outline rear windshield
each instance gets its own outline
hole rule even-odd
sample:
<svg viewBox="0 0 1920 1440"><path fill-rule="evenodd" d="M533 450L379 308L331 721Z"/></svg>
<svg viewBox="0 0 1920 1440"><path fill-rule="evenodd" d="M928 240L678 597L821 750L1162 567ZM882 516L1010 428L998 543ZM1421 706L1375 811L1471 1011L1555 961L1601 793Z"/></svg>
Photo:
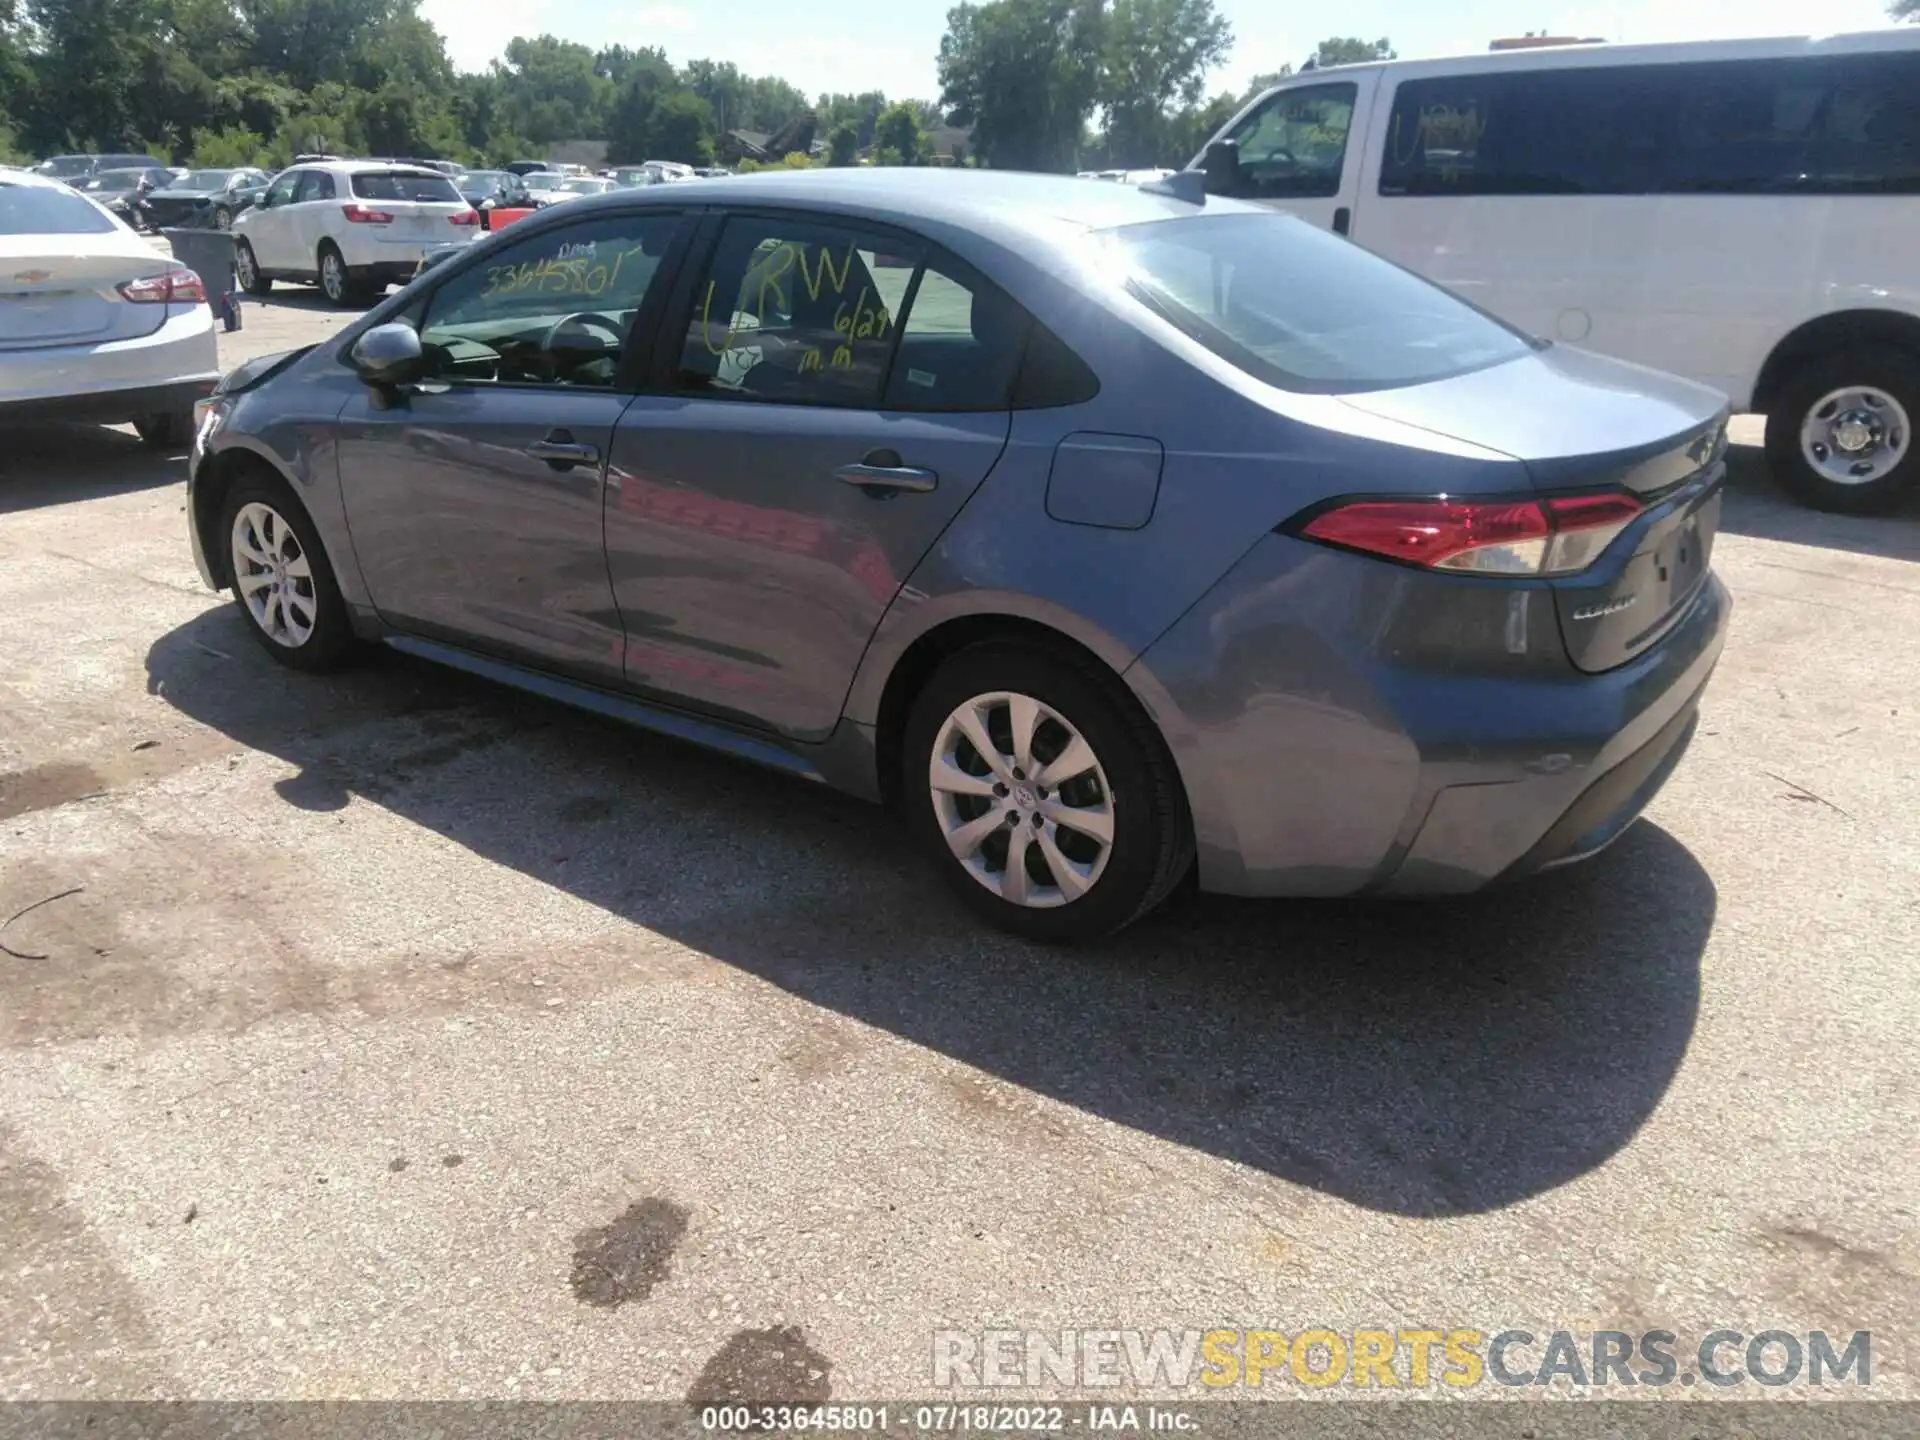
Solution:
<svg viewBox="0 0 1920 1440"><path fill-rule="evenodd" d="M443 175L399 172L356 172L351 177L352 193L357 197L372 200L462 203L461 198L452 181Z"/></svg>
<svg viewBox="0 0 1920 1440"><path fill-rule="evenodd" d="M1327 231L1279 214L1241 214L1150 222L1108 232L1124 264L1127 287L1136 298L1218 356L1265 383L1289 390L1334 393L1393 388L1431 381L1497 364L1527 354L1533 342L1452 294Z"/></svg>
<svg viewBox="0 0 1920 1440"><path fill-rule="evenodd" d="M174 182L173 188L189 191L216 191L225 187L230 177L238 172L222 170L202 170L189 173L185 178Z"/></svg>
<svg viewBox="0 0 1920 1440"><path fill-rule="evenodd" d="M0 235L59 234L88 234L111 233L116 229L114 222L95 205L71 193L38 187L10 184L0 181Z"/></svg>

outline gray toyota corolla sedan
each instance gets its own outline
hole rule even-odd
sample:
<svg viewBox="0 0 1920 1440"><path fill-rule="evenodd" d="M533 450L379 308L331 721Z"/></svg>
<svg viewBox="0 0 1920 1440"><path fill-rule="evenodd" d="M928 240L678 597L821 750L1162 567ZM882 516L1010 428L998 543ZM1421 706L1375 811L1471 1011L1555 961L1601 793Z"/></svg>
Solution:
<svg viewBox="0 0 1920 1440"><path fill-rule="evenodd" d="M1728 622L1728 596L1709 568L1724 470L1723 398L1661 374L1535 341L1342 239L1270 211L1199 195L986 172L846 171L725 179L582 198L506 229L432 270L327 343L241 366L203 406L192 458L191 533L200 568L276 660L317 671L372 641L894 804L960 894L999 925L1045 939L1094 937L1144 915L1195 869L1201 889L1259 897L1462 892L1594 854L1631 824L1682 755Z"/></svg>

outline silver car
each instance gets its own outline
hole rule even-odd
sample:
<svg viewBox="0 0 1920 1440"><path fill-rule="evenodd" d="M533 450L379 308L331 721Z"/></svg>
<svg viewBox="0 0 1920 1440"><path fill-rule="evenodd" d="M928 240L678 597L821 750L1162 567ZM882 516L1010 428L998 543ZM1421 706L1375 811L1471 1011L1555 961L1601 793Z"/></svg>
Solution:
<svg viewBox="0 0 1920 1440"><path fill-rule="evenodd" d="M218 375L214 320L199 276L161 253L98 204L57 181L22 172L0 172L0 423L70 419L134 424L143 438L156 446L185 448L190 436L193 405L212 390Z"/></svg>
<svg viewBox="0 0 1920 1440"><path fill-rule="evenodd" d="M1190 875L1206 890L1266 896L1457 893L1591 856L1624 832L1679 761L1726 630L1729 600L1709 565L1724 478L1725 400L1685 381L1533 341L1440 289L1300 220L1204 195L1183 176L1140 188L1007 174L894 170L792 172L583 197L479 242L316 348L242 366L205 408L191 467L190 535L205 580L234 592L240 622L278 662L321 671L371 641L891 803L960 895L995 923L1044 940L1095 937L1148 913Z"/></svg>

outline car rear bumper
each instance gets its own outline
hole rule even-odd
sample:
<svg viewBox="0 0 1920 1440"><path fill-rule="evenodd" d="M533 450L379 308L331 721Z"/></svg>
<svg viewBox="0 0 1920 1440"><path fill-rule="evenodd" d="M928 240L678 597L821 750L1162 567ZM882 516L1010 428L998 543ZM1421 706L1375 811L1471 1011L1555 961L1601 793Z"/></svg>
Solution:
<svg viewBox="0 0 1920 1440"><path fill-rule="evenodd" d="M194 403L211 393L218 377L211 375L194 380L20 401L0 401L0 424L28 424L45 422L76 421L108 424L121 423L152 415L191 412Z"/></svg>
<svg viewBox="0 0 1920 1440"><path fill-rule="evenodd" d="M14 423L59 419L119 421L172 408L190 408L192 401L209 392L219 376L214 315L205 304L182 304L150 335L120 341L0 352L0 416Z"/></svg>
<svg viewBox="0 0 1920 1440"><path fill-rule="evenodd" d="M1436 576L1271 535L1130 669L1127 678L1166 736L1189 794L1204 889L1245 896L1454 895L1591 856L1623 833L1672 773L1691 738L1697 703L1724 643L1731 601L1710 572L1679 619L1653 648L1614 670L1586 675L1571 667L1547 587Z"/></svg>

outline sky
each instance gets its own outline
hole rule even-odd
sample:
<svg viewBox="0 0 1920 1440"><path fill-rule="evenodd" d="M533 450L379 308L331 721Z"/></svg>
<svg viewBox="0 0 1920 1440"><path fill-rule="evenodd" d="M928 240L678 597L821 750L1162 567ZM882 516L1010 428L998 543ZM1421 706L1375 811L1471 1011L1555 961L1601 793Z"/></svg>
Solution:
<svg viewBox="0 0 1920 1440"><path fill-rule="evenodd" d="M423 11L445 35L454 62L463 69L483 69L515 35L546 33L588 44L658 45L679 65L697 57L732 62L749 74L780 74L809 94L879 89L896 98L937 98L936 57L950 0L837 1L811 4L794 0L424 0ZM1581 0L1555 5L1533 0L1345 0L1323 7L1273 4L1273 0L1215 0L1236 36L1227 62L1208 76L1208 92L1243 88L1253 75L1300 63L1321 39L1334 34L1390 38L1401 57L1414 58L1483 51L1491 39L1536 30L1629 42L1840 32L1888 25L1885 0Z"/></svg>

